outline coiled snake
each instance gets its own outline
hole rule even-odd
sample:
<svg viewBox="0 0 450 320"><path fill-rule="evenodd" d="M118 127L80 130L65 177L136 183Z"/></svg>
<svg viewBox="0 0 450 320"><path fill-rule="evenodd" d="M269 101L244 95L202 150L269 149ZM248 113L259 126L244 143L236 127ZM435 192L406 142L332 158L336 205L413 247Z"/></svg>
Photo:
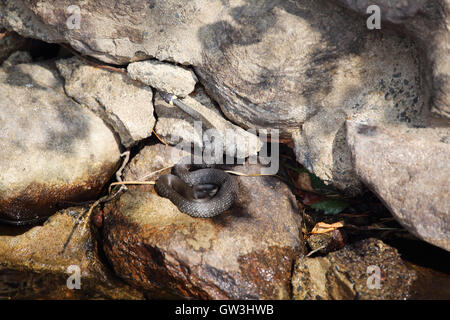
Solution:
<svg viewBox="0 0 450 320"><path fill-rule="evenodd" d="M156 182L155 189L160 196L170 199L176 205L180 211L185 213L193 217L207 218L216 216L223 212L231 207L237 198L238 187L235 178L222 170L214 168L205 168L205 165L188 165L182 159L173 169L173 174L162 175ZM197 167L202 168L194 171L188 170Z"/></svg>

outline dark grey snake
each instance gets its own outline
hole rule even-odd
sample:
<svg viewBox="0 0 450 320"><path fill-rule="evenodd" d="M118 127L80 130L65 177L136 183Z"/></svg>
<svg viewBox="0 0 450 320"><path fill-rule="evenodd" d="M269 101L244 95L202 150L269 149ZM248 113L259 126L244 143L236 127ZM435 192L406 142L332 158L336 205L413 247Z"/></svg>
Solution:
<svg viewBox="0 0 450 320"><path fill-rule="evenodd" d="M185 213L193 217L209 218L218 215L231 207L237 198L238 187L235 178L222 170L213 168L205 168L205 164L200 166L184 164L184 161L180 161L173 169L173 174L162 175L156 182L155 189L160 196L170 199L176 205L180 211ZM199 167L203 168L193 171L188 171L194 167Z"/></svg>

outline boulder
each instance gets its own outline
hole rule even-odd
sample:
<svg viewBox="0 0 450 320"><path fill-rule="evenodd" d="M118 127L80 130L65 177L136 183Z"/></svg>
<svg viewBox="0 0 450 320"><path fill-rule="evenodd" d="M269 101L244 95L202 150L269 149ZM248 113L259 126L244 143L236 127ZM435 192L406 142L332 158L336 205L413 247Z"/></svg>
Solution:
<svg viewBox="0 0 450 320"><path fill-rule="evenodd" d="M146 290L152 298L173 297L212 299L286 299L290 297L289 287L292 264L302 248L300 225L301 220L294 197L284 183L275 177L251 177L239 176L238 180L239 186L239 198L231 209L214 218L193 218L179 211L169 199L159 197L150 186L132 187L117 200L106 205L104 213L104 250L117 275L135 286ZM149 173L178 161L170 156L174 148L155 145L143 148L139 157L131 162L124 175L125 181L146 177L150 180L156 180L158 175L150 177ZM244 173L257 173L262 169L257 166L244 165L233 168Z"/></svg>
<svg viewBox="0 0 450 320"><path fill-rule="evenodd" d="M450 20L450 2L447 0L404 0L400 1L378 0L336 0L341 4L350 8L364 15L369 5L378 5L381 10L381 19L387 22L382 28L395 28L408 35L416 41L423 55L421 59L423 61L422 74L422 80L427 88L428 93L431 97L431 105L429 106L434 113L445 118L450 119L450 58L450 34L449 30Z"/></svg>
<svg viewBox="0 0 450 320"><path fill-rule="evenodd" d="M66 207L68 203L95 199L116 170L120 156L119 148L112 133L99 117L64 95L63 81L58 74L53 62L32 64L21 64L7 68L0 68L0 147L2 151L0 155L0 219L14 223L31 222L54 213L60 205Z"/></svg>
<svg viewBox="0 0 450 320"><path fill-rule="evenodd" d="M66 94L79 103L86 106L101 118L118 136L122 144L127 148L132 146L141 140L151 136L155 121L153 114L153 94L151 88L136 81L131 80L127 75L90 66L79 59L75 57L74 58L59 60L56 63L57 68L65 80L64 86Z"/></svg>
<svg viewBox="0 0 450 320"><path fill-rule="evenodd" d="M448 159L450 158L450 143L449 139L450 131L449 127L421 128L414 129L400 126L392 127L380 127L363 124L353 121L347 121L347 137L357 175L384 203L389 209L393 215L405 228L418 237L437 246L450 250L450 167Z"/></svg>

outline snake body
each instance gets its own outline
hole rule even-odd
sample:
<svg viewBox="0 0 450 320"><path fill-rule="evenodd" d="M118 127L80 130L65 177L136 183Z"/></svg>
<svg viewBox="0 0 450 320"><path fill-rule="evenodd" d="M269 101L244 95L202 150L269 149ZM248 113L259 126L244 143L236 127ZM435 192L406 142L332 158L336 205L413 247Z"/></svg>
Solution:
<svg viewBox="0 0 450 320"><path fill-rule="evenodd" d="M170 199L178 208L182 212L194 217L207 218L216 216L223 212L231 207L237 198L238 187L235 178L222 170L214 168L204 168L193 171L189 171L191 166L186 164L178 163L173 170L173 174L162 175L156 182L155 189L160 196Z"/></svg>

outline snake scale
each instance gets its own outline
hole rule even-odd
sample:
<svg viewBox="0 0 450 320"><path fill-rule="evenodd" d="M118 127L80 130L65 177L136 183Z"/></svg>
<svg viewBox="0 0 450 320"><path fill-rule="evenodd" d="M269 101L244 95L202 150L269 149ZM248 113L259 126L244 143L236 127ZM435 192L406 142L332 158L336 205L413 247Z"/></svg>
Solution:
<svg viewBox="0 0 450 320"><path fill-rule="evenodd" d="M194 217L207 218L213 217L218 215L231 207L237 198L238 187L235 178L222 170L214 168L208 168L204 165L192 165L186 164L181 161L173 167L172 174L162 175L156 182L155 189L160 196L170 199L178 208L182 212ZM188 170L196 167L201 169L193 171Z"/></svg>

